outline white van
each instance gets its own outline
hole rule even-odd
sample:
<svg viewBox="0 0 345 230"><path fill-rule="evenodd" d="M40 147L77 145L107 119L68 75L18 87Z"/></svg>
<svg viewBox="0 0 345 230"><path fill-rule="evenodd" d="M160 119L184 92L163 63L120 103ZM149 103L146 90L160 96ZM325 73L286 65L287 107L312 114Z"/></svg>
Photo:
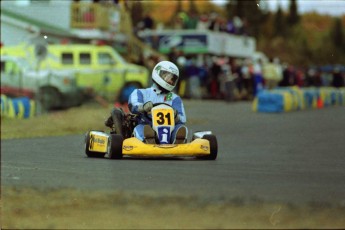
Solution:
<svg viewBox="0 0 345 230"><path fill-rule="evenodd" d="M36 47L22 44L17 46L7 46L1 48L1 54L22 57L36 65L37 56L43 53L47 53L39 64L39 69L70 70L75 71L77 85L81 87L91 88L100 95L112 100L116 98L119 92L124 90L127 87L143 88L148 86L149 80L149 75L148 71L145 67L133 64L127 63L112 47L104 45L74 44L68 44L64 45L58 44L50 44L41 50Z"/></svg>
<svg viewBox="0 0 345 230"><path fill-rule="evenodd" d="M40 102L42 107L47 110L54 108L60 108L80 105L83 100L83 90L79 87L76 84L75 76L73 71L65 70L41 70L37 71L33 69L31 65L23 58L4 55L1 55L1 93L6 95L15 97L20 96L26 96L32 99L36 99Z"/></svg>

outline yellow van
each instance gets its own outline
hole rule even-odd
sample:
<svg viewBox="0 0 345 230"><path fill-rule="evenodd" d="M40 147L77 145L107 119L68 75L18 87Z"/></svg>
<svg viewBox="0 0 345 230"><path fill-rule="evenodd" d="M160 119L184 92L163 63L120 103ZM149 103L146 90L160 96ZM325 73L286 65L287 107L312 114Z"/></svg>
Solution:
<svg viewBox="0 0 345 230"><path fill-rule="evenodd" d="M45 47L22 44L17 46L5 46L1 48L1 55L19 56L25 58L40 69L68 70L74 70L77 84L79 87L92 88L94 92L110 100L114 100L118 96L119 92L127 88L138 88L147 87L149 82L149 75L148 71L145 67L133 64L127 63L112 47L105 45L77 44L50 44Z"/></svg>

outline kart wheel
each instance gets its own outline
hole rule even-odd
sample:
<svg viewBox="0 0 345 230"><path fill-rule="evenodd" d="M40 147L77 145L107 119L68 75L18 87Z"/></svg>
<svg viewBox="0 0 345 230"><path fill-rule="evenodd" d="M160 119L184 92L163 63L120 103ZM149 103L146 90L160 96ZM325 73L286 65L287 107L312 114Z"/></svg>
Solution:
<svg viewBox="0 0 345 230"><path fill-rule="evenodd" d="M108 150L109 158L112 159L122 159L122 148L123 140L124 140L122 135L116 134L111 134L109 139Z"/></svg>
<svg viewBox="0 0 345 230"><path fill-rule="evenodd" d="M215 160L217 157L218 148L216 136L214 135L204 135L202 139L205 139L209 141L210 145L210 155L202 157L201 158L201 159L210 160Z"/></svg>
<svg viewBox="0 0 345 230"><path fill-rule="evenodd" d="M106 155L104 154L106 153L96 152L89 151L90 143L90 132L87 132L85 136L85 152L88 157L95 158L102 158Z"/></svg>

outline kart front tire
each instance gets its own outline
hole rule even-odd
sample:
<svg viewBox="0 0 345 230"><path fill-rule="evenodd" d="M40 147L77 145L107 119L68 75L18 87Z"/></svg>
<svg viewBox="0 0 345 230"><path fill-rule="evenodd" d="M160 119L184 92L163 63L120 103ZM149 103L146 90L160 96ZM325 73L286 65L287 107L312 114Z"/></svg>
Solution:
<svg viewBox="0 0 345 230"><path fill-rule="evenodd" d="M204 156L200 159L211 160L215 160L217 158L218 148L217 140L215 135L205 135L201 138L204 139L205 139L209 141L210 145L210 155L206 156Z"/></svg>
<svg viewBox="0 0 345 230"><path fill-rule="evenodd" d="M85 135L85 152L88 157L93 158L102 158L106 155L104 154L106 153L96 152L89 151L90 143L90 132L87 132Z"/></svg>
<svg viewBox="0 0 345 230"><path fill-rule="evenodd" d="M109 138L109 147L108 154L110 159L122 159L123 155L122 154L122 147L123 141L124 139L122 135L116 134L111 134Z"/></svg>

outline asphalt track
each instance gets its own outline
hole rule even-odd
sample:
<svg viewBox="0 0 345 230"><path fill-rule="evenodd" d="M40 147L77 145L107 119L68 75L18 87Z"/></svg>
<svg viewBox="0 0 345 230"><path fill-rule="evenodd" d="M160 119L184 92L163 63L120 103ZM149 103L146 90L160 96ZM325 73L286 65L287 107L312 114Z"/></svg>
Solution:
<svg viewBox="0 0 345 230"><path fill-rule="evenodd" d="M245 199L256 199L275 202L329 202L345 205L345 107L330 107L318 110L308 110L277 114L252 113L250 102L227 103L219 101L186 101L185 106L189 121L190 132L202 130L212 130L218 139L218 158L214 161L206 161L190 159L130 159L116 160L87 158L84 152L83 135L6 140L1 140L1 187L37 187L41 189L75 188L86 191L91 190L158 193L163 194L183 194L218 200L238 198Z"/></svg>

